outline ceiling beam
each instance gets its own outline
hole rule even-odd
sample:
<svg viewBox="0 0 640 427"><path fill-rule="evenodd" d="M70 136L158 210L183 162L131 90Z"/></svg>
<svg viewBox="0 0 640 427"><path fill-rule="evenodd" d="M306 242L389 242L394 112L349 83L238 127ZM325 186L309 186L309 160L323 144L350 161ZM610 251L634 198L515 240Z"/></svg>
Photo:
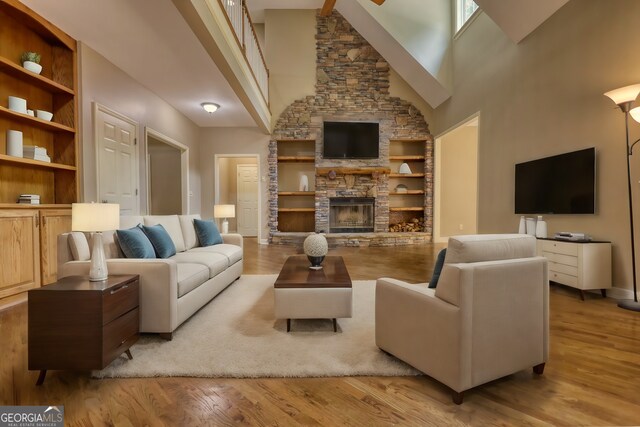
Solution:
<svg viewBox="0 0 640 427"><path fill-rule="evenodd" d="M322 8L320 12L320 16L325 16L325 17L330 15L335 5L336 1L337 0L325 0L325 1Z"/></svg>

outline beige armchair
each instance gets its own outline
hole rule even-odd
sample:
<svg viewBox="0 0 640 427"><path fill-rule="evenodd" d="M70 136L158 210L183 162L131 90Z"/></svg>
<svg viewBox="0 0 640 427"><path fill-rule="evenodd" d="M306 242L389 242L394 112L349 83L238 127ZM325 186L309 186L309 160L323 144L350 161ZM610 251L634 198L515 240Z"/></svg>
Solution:
<svg viewBox="0 0 640 427"><path fill-rule="evenodd" d="M375 316L376 340L378 347L411 365L452 389L454 403L462 403L464 391L504 376L532 367L535 374L542 375L548 356L548 289L547 262L545 258L535 256L537 240L529 235L480 235L451 237L449 241L444 266L436 289L428 289L425 284L414 285L387 278L377 279Z"/></svg>

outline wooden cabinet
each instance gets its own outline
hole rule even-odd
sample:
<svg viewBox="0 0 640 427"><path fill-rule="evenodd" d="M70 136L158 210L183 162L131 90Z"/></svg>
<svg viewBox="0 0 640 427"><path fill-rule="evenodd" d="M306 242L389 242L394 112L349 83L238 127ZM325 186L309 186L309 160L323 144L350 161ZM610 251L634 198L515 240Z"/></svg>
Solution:
<svg viewBox="0 0 640 427"><path fill-rule="evenodd" d="M581 298L584 299L583 290L601 289L602 295L606 297L606 289L611 288L611 242L568 242L549 239L538 239L538 255L546 257L548 261L549 280L581 290Z"/></svg>
<svg viewBox="0 0 640 427"><path fill-rule="evenodd" d="M76 41L41 17L17 0L0 0L0 90L0 208L11 207L15 204L20 194L40 194L42 204L68 204L76 201L78 192L77 137L77 92ZM45 148L52 162L42 161L7 155L6 144L7 129L21 131L23 135L23 145L31 145ZM43 110L53 113L52 122L8 109L8 96L14 96L26 99L28 110ZM36 74L23 68L20 59L24 51L34 51L41 55L42 74Z"/></svg>
<svg viewBox="0 0 640 427"><path fill-rule="evenodd" d="M57 208L51 209L44 208L36 209L32 208L0 209L0 251L3 255L0 259L0 298L18 294L40 286L55 282L57 277L57 235L71 230L71 209L61 209Z"/></svg>
<svg viewBox="0 0 640 427"><path fill-rule="evenodd" d="M124 352L131 358L129 347L137 341L139 334L139 275L114 275L103 281L90 282L87 277L77 276L65 277L53 284L29 291L28 305L28 348L29 370L41 370L38 384L42 383L48 369L71 370L85 370L102 369Z"/></svg>
<svg viewBox="0 0 640 427"><path fill-rule="evenodd" d="M315 230L315 143L315 139L304 140L300 139L277 140L278 177L278 230L285 232L311 232ZM307 176L309 185L307 191L299 191L300 178L303 174Z"/></svg>
<svg viewBox="0 0 640 427"><path fill-rule="evenodd" d="M40 254L41 282L43 286L57 281L57 235L71 231L71 210L55 209L50 210L41 210L39 215L40 219Z"/></svg>
<svg viewBox="0 0 640 427"><path fill-rule="evenodd" d="M41 282L39 259L40 247L38 210L0 210L0 298L2 298L32 289L40 286Z"/></svg>

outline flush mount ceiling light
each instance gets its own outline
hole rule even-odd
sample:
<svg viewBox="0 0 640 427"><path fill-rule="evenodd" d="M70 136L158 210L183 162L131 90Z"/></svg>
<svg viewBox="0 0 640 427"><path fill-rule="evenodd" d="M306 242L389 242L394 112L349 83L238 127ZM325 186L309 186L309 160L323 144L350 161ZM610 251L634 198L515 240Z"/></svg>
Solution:
<svg viewBox="0 0 640 427"><path fill-rule="evenodd" d="M221 107L218 104L210 102L205 102L201 104L201 105L205 111L209 113L213 113L219 109Z"/></svg>

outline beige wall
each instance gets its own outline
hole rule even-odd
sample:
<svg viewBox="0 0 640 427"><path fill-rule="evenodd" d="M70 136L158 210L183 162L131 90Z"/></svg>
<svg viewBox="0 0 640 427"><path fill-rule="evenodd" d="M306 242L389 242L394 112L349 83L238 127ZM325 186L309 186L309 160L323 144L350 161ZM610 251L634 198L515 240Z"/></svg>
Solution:
<svg viewBox="0 0 640 427"><path fill-rule="evenodd" d="M435 237L446 237L459 234L475 234L477 230L476 222L477 218L477 140L478 130L477 126L467 126L463 125L440 138L436 142L436 198Z"/></svg>
<svg viewBox="0 0 640 427"><path fill-rule="evenodd" d="M272 128L284 109L295 100L315 94L316 68L315 39L316 23L315 10L265 10L265 54L270 73L270 106L272 114Z"/></svg>
<svg viewBox="0 0 640 427"><path fill-rule="evenodd" d="M149 200L150 214L155 215L182 214L181 173L181 151L166 144L149 137L147 150L148 154L149 174Z"/></svg>
<svg viewBox="0 0 640 427"><path fill-rule="evenodd" d="M604 1L600 0L572 0L519 44L514 44L486 15L481 14L453 44L454 84L453 97L435 110L433 131L436 135L477 112L481 113L479 136L479 233L517 231L519 217L514 214L514 163L593 146L597 147L597 202L595 215L556 215L546 217L550 234L560 231L583 231L598 239L613 241L613 281L615 286L629 289L631 285L631 270L623 116L602 93L606 91L640 81L640 33L636 30L640 13L640 2L633 0ZM633 139L640 137L640 125L632 121L630 126ZM637 169L633 174L634 189L637 197L639 175Z"/></svg>
<svg viewBox="0 0 640 427"><path fill-rule="evenodd" d="M268 239L268 205L267 178L268 168L267 164L269 135L265 135L257 128L202 128L200 136L199 166L200 164L202 187L201 196L202 214L203 218L212 218L215 198L215 184L214 167L215 155L229 155L250 154L259 156L259 187L261 204L259 209L261 217L260 219L261 227L259 239Z"/></svg>
<svg viewBox="0 0 640 427"><path fill-rule="evenodd" d="M222 204L231 204L236 205L236 213L237 211L237 165L244 164L257 164L255 157L224 157L218 159L218 174L220 181L218 184L218 199L217 203ZM236 218L229 218L229 231L233 232L237 231L237 222Z"/></svg>
<svg viewBox="0 0 640 427"><path fill-rule="evenodd" d="M315 40L316 26L315 10L274 10L266 10L265 17L265 53L270 72L270 106L272 113L272 128L286 107L296 100L315 94L316 70L316 44ZM423 114L427 123L431 123L433 109L391 68L390 77L390 95L402 98L413 103Z"/></svg>
<svg viewBox="0 0 640 427"><path fill-rule="evenodd" d="M189 147L189 176L190 190L197 197L190 197L190 213L200 213L200 201L197 196L200 192L200 174L198 168L199 149L197 144L200 131L197 126L174 108L132 78L87 45L80 43L80 77L82 97L81 114L81 135L83 187L83 201L96 200L95 145L93 129L92 103L97 102L138 122L139 130L137 137L139 149L140 201L141 210L145 212L147 203L146 184L146 160L144 154L144 127L148 126Z"/></svg>

